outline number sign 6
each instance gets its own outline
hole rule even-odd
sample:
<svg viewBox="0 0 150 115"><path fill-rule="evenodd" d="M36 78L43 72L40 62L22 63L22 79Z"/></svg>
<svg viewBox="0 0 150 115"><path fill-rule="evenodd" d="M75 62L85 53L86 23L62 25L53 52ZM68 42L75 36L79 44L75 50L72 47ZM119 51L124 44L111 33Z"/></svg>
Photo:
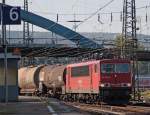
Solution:
<svg viewBox="0 0 150 115"><path fill-rule="evenodd" d="M2 20L2 24L6 25L10 25L21 24L21 16L20 11L21 11L20 7L15 7L7 5L3 5L5 6L2 6L2 18L3 16Z"/></svg>
<svg viewBox="0 0 150 115"><path fill-rule="evenodd" d="M14 7L10 9L10 18L13 22L14 21L18 20L19 16L18 12L16 11L17 9L17 7Z"/></svg>

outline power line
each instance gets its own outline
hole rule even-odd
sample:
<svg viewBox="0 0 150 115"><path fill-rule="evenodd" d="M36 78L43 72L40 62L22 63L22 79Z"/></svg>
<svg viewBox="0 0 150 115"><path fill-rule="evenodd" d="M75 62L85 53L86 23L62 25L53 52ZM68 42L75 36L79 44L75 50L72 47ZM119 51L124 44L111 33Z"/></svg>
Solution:
<svg viewBox="0 0 150 115"><path fill-rule="evenodd" d="M76 5L76 3L79 1L77 0L76 0L72 6L72 11Z"/></svg>
<svg viewBox="0 0 150 115"><path fill-rule="evenodd" d="M57 15L58 13L50 12L44 12L32 11L35 13L41 13L47 15ZM121 11L114 11L110 12L103 12L99 14L112 14L110 13L117 14L123 12ZM150 5L145 5L147 6L143 6L136 8L138 10L143 9L150 8ZM76 13L76 15L92 15L92 13ZM58 14L61 15L74 15L74 13L60 13Z"/></svg>
<svg viewBox="0 0 150 115"><path fill-rule="evenodd" d="M88 20L98 13L98 12L106 7L114 1L115 0L112 0L110 1L104 5L104 6L100 8L95 12L85 19L84 18L83 22L79 23L77 26L77 27L82 24L86 21Z"/></svg>
<svg viewBox="0 0 150 115"><path fill-rule="evenodd" d="M103 6L104 7L99 8L96 12L92 13L87 14L89 13L85 14L84 13L82 14L76 14L77 15L92 15L87 18L90 18L94 15L98 13L98 12L106 7L114 1L115 0L112 0L110 1ZM40 12L34 11L35 13L39 13L51 15L56 15L59 13L56 13L50 12L52 13L46 12ZM74 15L74 14L70 14L60 13L59 14L60 15ZM113 12L112 11L112 13L113 13Z"/></svg>

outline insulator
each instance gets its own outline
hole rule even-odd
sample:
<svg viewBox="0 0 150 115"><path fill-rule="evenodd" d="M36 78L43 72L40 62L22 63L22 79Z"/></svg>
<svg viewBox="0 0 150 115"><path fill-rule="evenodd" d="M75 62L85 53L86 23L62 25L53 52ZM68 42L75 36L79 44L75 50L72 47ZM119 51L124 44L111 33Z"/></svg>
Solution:
<svg viewBox="0 0 150 115"><path fill-rule="evenodd" d="M59 15L57 13L57 23L59 20Z"/></svg>
<svg viewBox="0 0 150 115"><path fill-rule="evenodd" d="M148 17L146 12L146 24L148 21Z"/></svg>
<svg viewBox="0 0 150 115"><path fill-rule="evenodd" d="M113 15L111 11L111 23L113 20Z"/></svg>
<svg viewBox="0 0 150 115"><path fill-rule="evenodd" d="M147 5L146 7L146 24L148 22L148 18L147 11Z"/></svg>
<svg viewBox="0 0 150 115"><path fill-rule="evenodd" d="M120 22L122 22L123 17L122 16L122 12L120 12Z"/></svg>
<svg viewBox="0 0 150 115"><path fill-rule="evenodd" d="M100 22L100 14L98 14L98 22Z"/></svg>

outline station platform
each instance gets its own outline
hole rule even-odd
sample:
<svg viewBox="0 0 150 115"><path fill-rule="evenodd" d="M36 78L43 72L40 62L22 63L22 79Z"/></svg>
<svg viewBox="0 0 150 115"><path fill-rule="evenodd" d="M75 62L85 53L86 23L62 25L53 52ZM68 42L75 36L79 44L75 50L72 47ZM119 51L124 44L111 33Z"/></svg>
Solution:
<svg viewBox="0 0 150 115"><path fill-rule="evenodd" d="M0 115L90 115L87 113L83 112L79 110L64 104L60 101L56 99L52 98L50 98L48 99L48 103L44 102L46 101L40 100L42 99L38 97L26 96L19 96L19 101L17 102L10 103L6 104L4 103L0 103Z"/></svg>
<svg viewBox="0 0 150 115"><path fill-rule="evenodd" d="M37 97L31 97L21 96L20 98L19 96L19 101L17 102L5 104L6 103L0 103L0 115L50 115L45 103L40 101L41 100Z"/></svg>

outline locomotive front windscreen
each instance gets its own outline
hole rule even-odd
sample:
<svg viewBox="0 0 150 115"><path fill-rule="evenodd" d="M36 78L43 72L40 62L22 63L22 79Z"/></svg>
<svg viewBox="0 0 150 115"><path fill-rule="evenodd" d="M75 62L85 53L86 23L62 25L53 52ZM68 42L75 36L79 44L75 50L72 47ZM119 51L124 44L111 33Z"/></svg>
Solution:
<svg viewBox="0 0 150 115"><path fill-rule="evenodd" d="M124 63L112 64L108 63L110 64L108 64L104 63L106 64L101 64L101 73L129 73L130 69L130 65L128 63Z"/></svg>

